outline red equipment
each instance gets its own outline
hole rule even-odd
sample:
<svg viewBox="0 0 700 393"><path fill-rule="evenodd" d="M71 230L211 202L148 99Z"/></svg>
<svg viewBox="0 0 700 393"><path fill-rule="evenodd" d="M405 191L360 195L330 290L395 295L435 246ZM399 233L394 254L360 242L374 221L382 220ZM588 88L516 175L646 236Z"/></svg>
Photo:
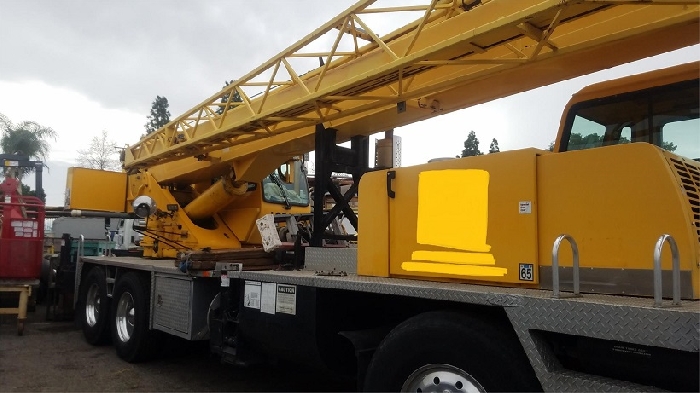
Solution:
<svg viewBox="0 0 700 393"><path fill-rule="evenodd" d="M41 270L44 232L45 205L39 198L31 196L22 196L17 192L19 181L12 178L6 178L0 185L0 279L40 279Z"/></svg>

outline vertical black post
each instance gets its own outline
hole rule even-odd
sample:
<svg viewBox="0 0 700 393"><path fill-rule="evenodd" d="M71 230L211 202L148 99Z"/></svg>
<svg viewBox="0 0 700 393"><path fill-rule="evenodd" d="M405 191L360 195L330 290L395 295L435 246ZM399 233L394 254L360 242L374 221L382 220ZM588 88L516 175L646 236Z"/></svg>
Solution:
<svg viewBox="0 0 700 393"><path fill-rule="evenodd" d="M351 139L351 149L357 153L357 159L356 170L352 174L354 183L358 184L362 175L369 170L369 137L365 136L356 136Z"/></svg>
<svg viewBox="0 0 700 393"><path fill-rule="evenodd" d="M369 138L365 136L356 136L351 138L351 148L342 147L336 145L337 130L331 128L327 129L320 123L316 126L315 143L315 171L313 231L310 244L314 247L322 247L324 239L353 240L354 236L327 234L326 229L336 218L343 214L357 230L358 221L357 216L350 206L350 202L356 194L361 176L368 170L369 156ZM342 194L339 187L333 183L332 176L333 172L350 174L353 179L353 184L346 193ZM335 206L327 212L324 212L326 192L335 200Z"/></svg>
<svg viewBox="0 0 700 393"><path fill-rule="evenodd" d="M325 195L331 175L327 164L328 148L328 139L332 139L333 144L335 141L335 130L328 130L321 124L317 124L315 132L315 174L314 197L314 212L313 221L314 225L310 245L313 247L321 247L323 243L323 237L325 230L324 219Z"/></svg>

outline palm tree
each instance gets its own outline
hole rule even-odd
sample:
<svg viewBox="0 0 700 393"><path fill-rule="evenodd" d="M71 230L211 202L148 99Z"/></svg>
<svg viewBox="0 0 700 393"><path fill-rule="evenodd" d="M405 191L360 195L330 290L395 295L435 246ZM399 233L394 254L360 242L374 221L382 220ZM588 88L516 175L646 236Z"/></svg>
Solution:
<svg viewBox="0 0 700 393"><path fill-rule="evenodd" d="M52 128L43 126L33 121L25 121L14 124L5 116L0 113L0 151L5 154L21 154L37 160L46 161L50 146L48 139L56 139L57 134ZM33 168L21 168L17 175L19 179L33 170Z"/></svg>

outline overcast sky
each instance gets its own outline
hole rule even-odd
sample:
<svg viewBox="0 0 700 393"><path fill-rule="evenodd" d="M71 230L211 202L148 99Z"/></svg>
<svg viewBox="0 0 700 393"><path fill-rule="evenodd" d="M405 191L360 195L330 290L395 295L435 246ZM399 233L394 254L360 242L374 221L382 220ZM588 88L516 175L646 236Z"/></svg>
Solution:
<svg viewBox="0 0 700 393"><path fill-rule="evenodd" d="M33 120L55 129L59 136L50 153L50 161L74 162L77 150L88 147L91 138L105 130L118 145L134 144L143 132L152 101L158 95L168 97L172 119L217 92L225 81L238 78L352 5L355 0L267 0L247 1L123 0L111 2L88 0L51 1L1 0L0 5L0 111L14 122ZM492 138L497 138L502 151L530 146L545 148L555 137L562 108L571 95L585 85L603 80L700 59L700 49L696 46L513 96L404 127L396 132L403 138L403 165L423 163L432 158L459 154L467 134L473 129L481 142L481 150L487 150ZM46 184L50 205L61 205L65 176L63 170L53 170ZM399 22L387 21L387 30ZM392 4L385 0L380 5Z"/></svg>

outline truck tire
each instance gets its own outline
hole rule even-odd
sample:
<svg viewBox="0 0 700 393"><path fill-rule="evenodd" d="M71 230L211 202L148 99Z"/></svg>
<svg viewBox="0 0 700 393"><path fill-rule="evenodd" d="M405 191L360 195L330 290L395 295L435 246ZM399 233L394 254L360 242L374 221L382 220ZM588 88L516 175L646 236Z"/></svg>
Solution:
<svg viewBox="0 0 700 393"><path fill-rule="evenodd" d="M462 392L542 391L540 386L517 338L512 333L499 328L497 324L487 322L479 317L453 312L427 312L406 320L391 331L377 349L369 365L364 385L364 391L390 392L405 391L422 392L445 391Z"/></svg>
<svg viewBox="0 0 700 393"><path fill-rule="evenodd" d="M113 298L114 303L111 311L112 333L112 339L118 356L129 363L134 363L150 359L155 353L159 347L160 339L160 333L149 329L150 295L150 283L141 275L135 272L127 272L116 282Z"/></svg>
<svg viewBox="0 0 700 393"><path fill-rule="evenodd" d="M91 269L82 281L80 289L80 300L79 307L81 323L83 334L87 342L92 345L101 345L108 344L110 340L110 328L109 324L110 304L110 300L107 295L105 271L101 268L96 266Z"/></svg>

